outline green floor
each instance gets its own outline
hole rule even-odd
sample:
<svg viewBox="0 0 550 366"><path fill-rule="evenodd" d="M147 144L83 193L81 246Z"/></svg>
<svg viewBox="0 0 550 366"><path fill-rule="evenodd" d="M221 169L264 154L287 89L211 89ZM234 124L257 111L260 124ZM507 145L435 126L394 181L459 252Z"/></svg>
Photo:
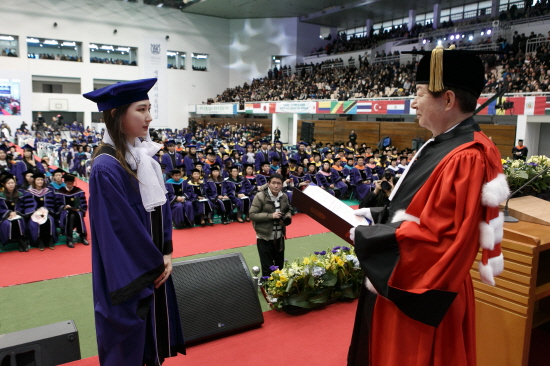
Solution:
<svg viewBox="0 0 550 366"><path fill-rule="evenodd" d="M97 354L93 316L91 273L74 276L9 287L0 288L0 334L12 332L71 319L75 321L79 331L80 343L82 358L90 357ZM342 245L343 241L332 233L328 233L287 240L285 257L290 260L310 254L314 251L320 251L336 245ZM250 246L180 258L174 261L194 259L235 252L241 252L249 267L259 266L259 259L255 245ZM269 310L262 296L260 303L264 311Z"/></svg>

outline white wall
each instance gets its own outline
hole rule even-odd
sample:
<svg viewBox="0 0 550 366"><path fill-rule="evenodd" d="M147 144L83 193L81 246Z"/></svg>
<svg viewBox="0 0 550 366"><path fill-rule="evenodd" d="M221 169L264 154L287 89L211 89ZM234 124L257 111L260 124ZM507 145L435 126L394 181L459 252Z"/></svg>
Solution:
<svg viewBox="0 0 550 366"><path fill-rule="evenodd" d="M225 70L229 76L229 87L234 87L250 81L254 78L265 77L271 66L271 55L289 55L289 63L294 65L296 61L298 18L269 18L265 19L230 19L230 41L229 45L230 59L228 70Z"/></svg>
<svg viewBox="0 0 550 366"><path fill-rule="evenodd" d="M82 93L93 90L93 79L129 80L143 78L143 59L138 49L138 66L90 64L89 43L112 44L142 48L144 36L164 39L168 34L167 49L209 54L209 72L192 71L190 63L185 70L168 70L168 121L159 121L159 126L168 126L174 128L186 126L188 117L187 104L200 104L229 86L229 74L225 66L229 64L229 20L184 13L171 9L111 0L45 0L38 2L31 0L1 0L0 5L1 18L0 33L19 35L19 55L27 55L26 37L40 37L82 42L82 63L47 60L32 60L25 57L14 58L0 57L0 71L24 71L31 75L72 77L81 79ZM49 98L68 99L69 111L84 112L86 125L90 123L91 111L97 111L95 104L78 95L32 93L32 111L49 110ZM117 35L112 33L117 28ZM53 27L55 21L59 26Z"/></svg>
<svg viewBox="0 0 550 366"><path fill-rule="evenodd" d="M331 43L334 38L334 35L333 36L332 40L328 41L320 38L321 26L313 24L298 22L297 37L297 50L296 55L298 59L307 55L311 54L313 49L319 49L319 47L324 47L328 44ZM336 29L334 28L330 28L331 34L337 34ZM290 66L294 68L294 64Z"/></svg>

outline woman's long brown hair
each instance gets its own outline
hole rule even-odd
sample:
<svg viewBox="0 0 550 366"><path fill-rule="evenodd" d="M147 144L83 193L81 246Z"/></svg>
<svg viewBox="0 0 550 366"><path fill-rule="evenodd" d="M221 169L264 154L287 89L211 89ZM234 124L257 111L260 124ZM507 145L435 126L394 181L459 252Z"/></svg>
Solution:
<svg viewBox="0 0 550 366"><path fill-rule="evenodd" d="M103 111L103 119L105 123L107 131L104 133L109 133L115 145L115 158L118 160L129 175L137 179L137 175L132 170L126 160L126 154L128 150L126 138L122 130L122 120L131 104L127 104L110 110ZM102 143L96 150L93 157L95 159L104 144Z"/></svg>

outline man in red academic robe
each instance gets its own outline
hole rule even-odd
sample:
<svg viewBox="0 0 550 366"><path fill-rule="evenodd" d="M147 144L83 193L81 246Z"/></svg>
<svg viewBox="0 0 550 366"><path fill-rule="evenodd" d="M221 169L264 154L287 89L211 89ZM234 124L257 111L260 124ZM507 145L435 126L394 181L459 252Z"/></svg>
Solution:
<svg viewBox="0 0 550 366"><path fill-rule="evenodd" d="M356 214L365 216L373 223L368 226L360 226L350 232L355 244L357 255L367 278L359 301L353 336L348 358L348 365L396 366L471 366L476 364L475 337L475 300L470 270L481 246L482 252L480 271L483 282L494 285L494 278L503 270L503 260L500 248L504 221L499 213L499 203L506 199L509 192L497 148L483 133L472 117L485 82L483 63L474 53L439 48L426 54L418 65L416 97L411 106L416 109L419 124L433 133L433 137L419 151L398 182L390 197L390 204L382 209L368 208L357 210Z"/></svg>

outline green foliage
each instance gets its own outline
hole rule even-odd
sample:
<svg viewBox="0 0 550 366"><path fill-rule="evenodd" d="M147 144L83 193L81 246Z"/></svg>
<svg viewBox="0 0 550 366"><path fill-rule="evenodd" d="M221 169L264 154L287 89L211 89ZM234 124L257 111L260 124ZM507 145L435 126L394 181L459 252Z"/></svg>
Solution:
<svg viewBox="0 0 550 366"><path fill-rule="evenodd" d="M502 159L503 168L511 191L515 191L550 165L550 159L545 156L532 156L526 161L520 160ZM550 174L547 172L539 177L529 184L530 189L537 193L542 193L550 188Z"/></svg>

